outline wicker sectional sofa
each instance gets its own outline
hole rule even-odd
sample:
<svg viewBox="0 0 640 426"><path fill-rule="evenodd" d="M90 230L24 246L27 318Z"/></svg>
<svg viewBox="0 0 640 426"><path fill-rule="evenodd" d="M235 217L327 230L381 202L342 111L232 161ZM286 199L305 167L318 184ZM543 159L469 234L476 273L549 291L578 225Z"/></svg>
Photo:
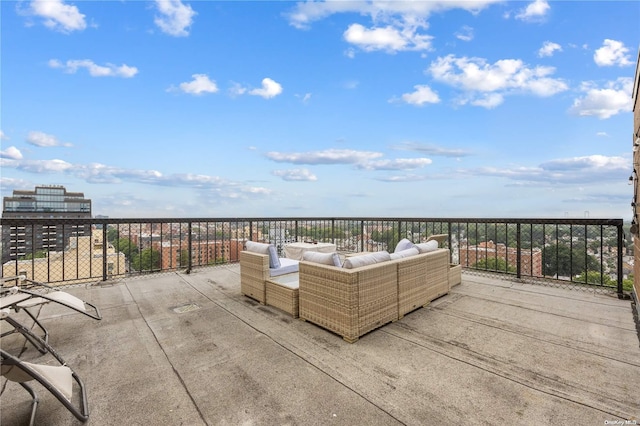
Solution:
<svg viewBox="0 0 640 426"><path fill-rule="evenodd" d="M449 292L449 249L438 249L434 251L413 256L349 269L303 261L299 265L299 317L336 333L349 342L355 342L361 336L374 329L401 318L407 313L427 304L432 300Z"/></svg>

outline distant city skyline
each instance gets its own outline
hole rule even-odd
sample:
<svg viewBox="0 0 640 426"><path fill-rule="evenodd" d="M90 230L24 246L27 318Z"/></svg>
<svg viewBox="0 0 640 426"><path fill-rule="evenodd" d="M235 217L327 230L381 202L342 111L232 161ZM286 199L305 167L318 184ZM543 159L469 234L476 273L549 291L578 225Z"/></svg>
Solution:
<svg viewBox="0 0 640 426"><path fill-rule="evenodd" d="M109 2L39 0L0 2L2 21L2 81L0 134L1 196L43 185L62 185L91 199L93 214L115 217L242 217L309 216L479 217L619 217L630 221L633 187L627 184L632 171L632 91L640 44L640 3L629 1L515 1L273 2L163 1Z"/></svg>

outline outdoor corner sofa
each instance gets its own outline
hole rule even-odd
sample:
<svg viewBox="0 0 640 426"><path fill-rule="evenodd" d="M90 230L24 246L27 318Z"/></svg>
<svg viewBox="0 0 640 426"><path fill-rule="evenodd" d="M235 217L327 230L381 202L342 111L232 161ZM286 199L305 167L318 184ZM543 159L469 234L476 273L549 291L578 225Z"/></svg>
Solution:
<svg viewBox="0 0 640 426"><path fill-rule="evenodd" d="M405 239L400 242L392 254L385 251L361 254L349 257L342 264L337 253L323 253L305 252L302 262L278 257L274 245L247 242L246 249L240 253L241 277L241 293L263 304L274 306L304 320L315 324L342 336L344 340L351 343L357 341L359 337L390 322L403 318L407 313L427 305L433 300L449 292L451 284L450 277L455 277L449 262L449 249L438 248L438 240L433 238L428 243L414 244ZM274 259L279 259L279 267L272 268Z"/></svg>

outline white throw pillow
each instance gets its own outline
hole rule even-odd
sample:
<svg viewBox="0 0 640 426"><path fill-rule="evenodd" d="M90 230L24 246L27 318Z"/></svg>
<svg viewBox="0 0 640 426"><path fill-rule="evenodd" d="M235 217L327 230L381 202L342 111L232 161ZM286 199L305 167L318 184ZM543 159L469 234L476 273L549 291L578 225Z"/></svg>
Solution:
<svg viewBox="0 0 640 426"><path fill-rule="evenodd" d="M247 251L256 253L265 254L269 255L270 268L275 269L281 266L277 251L273 244L260 243L252 241L247 241L245 245Z"/></svg>
<svg viewBox="0 0 640 426"><path fill-rule="evenodd" d="M351 269L369 265L391 260L390 254L386 251L381 251L379 252L369 253L361 255L350 257L346 259L342 268Z"/></svg>
<svg viewBox="0 0 640 426"><path fill-rule="evenodd" d="M420 253L417 247L414 247L407 249L396 252L395 252L389 255L392 260L404 258L416 255Z"/></svg>
<svg viewBox="0 0 640 426"><path fill-rule="evenodd" d="M415 244L418 249L420 253L425 253L437 250L438 248L438 243L436 240L432 240L425 243Z"/></svg>
<svg viewBox="0 0 640 426"><path fill-rule="evenodd" d="M394 252L395 253L397 253L404 250L409 249L415 246L413 242L412 242L406 238L400 240L396 246Z"/></svg>
<svg viewBox="0 0 640 426"><path fill-rule="evenodd" d="M269 252L270 268L272 269L276 269L281 267L281 263L278 255L276 247L272 244L270 244L269 247Z"/></svg>
<svg viewBox="0 0 640 426"><path fill-rule="evenodd" d="M337 252L329 253L324 253L308 251L303 253L303 260L320 264L332 265L333 266L342 267L339 255Z"/></svg>

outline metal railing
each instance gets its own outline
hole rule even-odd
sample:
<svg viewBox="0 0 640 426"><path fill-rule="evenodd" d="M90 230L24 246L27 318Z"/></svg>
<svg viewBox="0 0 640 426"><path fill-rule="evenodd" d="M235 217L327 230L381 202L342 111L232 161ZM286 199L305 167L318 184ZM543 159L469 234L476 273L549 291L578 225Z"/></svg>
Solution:
<svg viewBox="0 0 640 426"><path fill-rule="evenodd" d="M3 276L26 275L30 279L51 283L85 282L167 271L184 270L238 261L244 242L248 240L268 242L276 245L281 254L286 243L297 241L333 242L339 252L393 251L399 240L406 238L417 243L434 234L447 234L445 245L451 250L451 262L460 264L466 269L505 274L518 278L537 278L616 291L621 298L630 284L624 280L623 256L627 250L622 219L509 219L445 218L312 218L303 218L83 219L1 219Z"/></svg>

